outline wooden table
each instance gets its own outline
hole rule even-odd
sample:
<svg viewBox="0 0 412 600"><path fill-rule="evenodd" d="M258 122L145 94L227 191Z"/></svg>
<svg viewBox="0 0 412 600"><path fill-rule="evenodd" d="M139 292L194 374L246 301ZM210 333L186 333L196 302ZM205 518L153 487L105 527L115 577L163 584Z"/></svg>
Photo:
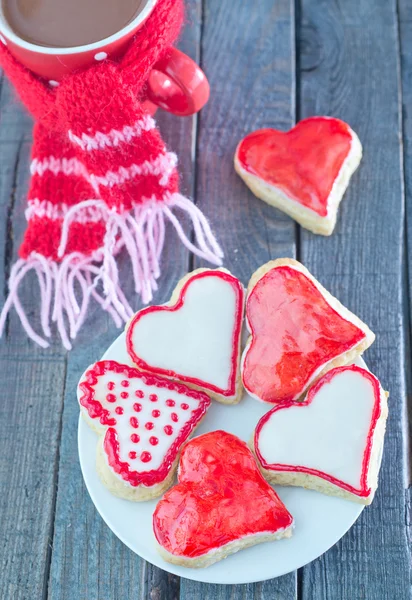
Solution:
<svg viewBox="0 0 412 600"><path fill-rule="evenodd" d="M168 144L179 154L183 192L194 198L211 222L225 252L225 265L246 284L253 270L269 259L286 256L299 258L329 290L371 326L378 336L365 358L391 394L389 418L380 485L375 501L343 539L318 560L289 575L259 584L242 586L203 585L172 576L138 558L114 536L96 512L82 481L77 452L78 408L74 390L83 368L98 358L117 334L112 323L96 306L69 354L55 341L52 348L44 351L26 338L14 312L10 315L6 337L0 345L1 393L0 412L0 598L6 600L144 600L241 600L346 599L403 600L411 598L410 500L411 494L407 455L407 393L410 388L410 349L412 225L412 215L412 4L404 0L303 0L295 3L291 0L191 0L188 4L188 23L179 46L201 63L209 78L213 95L200 116L185 119L159 114L158 120ZM311 235L285 216L253 197L235 174L232 164L236 144L246 132L269 125L286 130L303 117L326 114L343 118L357 131L364 147L364 158L342 203L337 228L331 238ZM2 296L25 226L24 212L28 183L32 124L3 78L0 91L0 255ZM179 277L201 263L184 250L173 231L168 231L161 288L154 301L165 302ZM26 283L22 297L37 326L37 289L33 280Z"/></svg>

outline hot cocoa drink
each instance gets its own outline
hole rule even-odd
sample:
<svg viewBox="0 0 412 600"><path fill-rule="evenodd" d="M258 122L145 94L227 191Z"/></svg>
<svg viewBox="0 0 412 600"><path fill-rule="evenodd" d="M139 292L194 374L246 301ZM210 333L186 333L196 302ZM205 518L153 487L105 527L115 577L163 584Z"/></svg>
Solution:
<svg viewBox="0 0 412 600"><path fill-rule="evenodd" d="M40 46L67 48L88 44L99 41L119 31L129 23L139 14L146 4L146 0L1 0L4 17L13 31L24 40Z"/></svg>

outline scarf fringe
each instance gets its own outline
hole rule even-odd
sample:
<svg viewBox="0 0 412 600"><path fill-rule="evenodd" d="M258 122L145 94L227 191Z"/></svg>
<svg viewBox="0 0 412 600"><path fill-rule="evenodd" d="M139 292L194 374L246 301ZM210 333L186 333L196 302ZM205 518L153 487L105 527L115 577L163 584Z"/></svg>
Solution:
<svg viewBox="0 0 412 600"><path fill-rule="evenodd" d="M130 212L119 213L109 209L105 203L99 200L89 200L73 206L65 215L58 254L61 259L59 263L34 252L25 260L20 258L12 268L9 280L9 294L0 314L0 337L2 336L10 309L14 306L26 333L33 341L45 349L50 345L47 339L51 337L51 322L56 323L63 345L68 350L72 349L71 342L77 335L85 319L91 297L110 314L118 328L130 319L134 312L120 286L117 256L124 247L131 262L135 290L145 304L151 301L160 275L160 260L165 238L165 228L167 220L172 224L184 246L198 256L218 266L222 264L223 252L214 237L207 220L201 212L191 201L179 194L174 194L161 203L152 198ZM106 222L106 233L103 247L89 257L76 252L65 255L71 223L89 208L99 208ZM23 279L31 269L36 273L40 290L40 319L43 337L34 331L19 299L18 290ZM194 232L195 244L187 237L179 220L172 211L172 207L179 209L190 217Z"/></svg>

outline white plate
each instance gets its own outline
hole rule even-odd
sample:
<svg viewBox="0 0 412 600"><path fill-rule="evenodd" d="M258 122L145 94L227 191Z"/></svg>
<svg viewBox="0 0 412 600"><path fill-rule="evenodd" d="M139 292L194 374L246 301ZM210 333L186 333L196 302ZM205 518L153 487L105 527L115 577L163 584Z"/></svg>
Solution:
<svg viewBox="0 0 412 600"><path fill-rule="evenodd" d="M362 505L301 488L275 486L276 491L295 519L295 529L290 539L261 544L239 552L205 569L192 569L169 564L162 559L156 550L152 526L152 515L158 500L136 503L116 498L100 482L95 467L95 460L97 436L80 417L78 433L79 457L85 483L92 500L103 519L119 539L138 555L155 565L176 575L201 582L225 584L239 584L257 582L283 575L299 568L320 556L338 541L350 528L363 510ZM213 401L204 420L197 430L195 435L218 429L224 429L248 441L258 420L270 407L251 398L246 393L237 406L225 406ZM122 363L133 365L127 353L123 333L104 354L103 359L112 359ZM361 358L356 362L361 366L366 366Z"/></svg>

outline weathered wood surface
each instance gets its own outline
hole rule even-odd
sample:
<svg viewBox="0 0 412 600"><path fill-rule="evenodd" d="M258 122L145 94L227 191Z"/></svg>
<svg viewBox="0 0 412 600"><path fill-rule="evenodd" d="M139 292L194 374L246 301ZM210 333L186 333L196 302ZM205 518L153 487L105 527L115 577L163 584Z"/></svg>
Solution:
<svg viewBox="0 0 412 600"><path fill-rule="evenodd" d="M301 259L327 287L371 325L378 337L365 359L391 392L390 413L380 488L376 499L346 536L324 556L294 574L260 584L240 586L211 586L178 579L146 563L122 545L105 525L91 503L82 480L78 461L76 383L85 366L97 358L117 334L113 324L96 306L70 355L65 353L56 340L51 350L41 350L26 339L14 313L10 317L6 339L0 343L0 370L3 391L0 401L0 598L7 600L136 600L269 600L410 599L410 490L404 497L407 484L405 404L410 372L410 336L411 302L412 218L406 219L404 201L412 212L412 83L412 7L408 0L399 0L399 15L395 0L296 1L297 15L293 0L265 0L261 2L190 0L187 26L179 46L201 63L211 81L211 100L198 119L181 119L164 115L158 117L166 140L179 155L183 192L193 197L210 220L224 247L227 267L246 283L251 273L270 257L295 256ZM345 197L335 235L327 239L302 231L287 217L254 198L234 173L232 163L235 146L244 133L265 125L288 129L296 119L315 114L331 114L346 119L358 133L364 146L364 160ZM31 121L12 97L9 85L0 79L0 302L6 293L6 280L25 227L24 212L28 180ZM165 275L155 301L164 302L182 274L200 263L189 256L170 231L163 266ZM35 278L27 282L21 296L34 321Z"/></svg>
<svg viewBox="0 0 412 600"><path fill-rule="evenodd" d="M50 546L53 528L55 485L60 437L65 371L64 353L58 342L47 352L27 341L14 313L10 318L6 339L0 344L0 371L1 375L0 418L0 596L5 599L42 598L50 556ZM0 219L0 292L2 305L7 290L6 281L11 265L16 259L18 246L25 226L24 212L29 171L31 120L16 102L8 83L3 79L0 83ZM33 308L37 285L33 277L25 283L21 298L28 312Z"/></svg>
<svg viewBox="0 0 412 600"><path fill-rule="evenodd" d="M363 143L364 155L359 171L354 176L342 206L337 227L332 237L327 239L301 231L301 261L347 306L368 323L376 334L376 341L364 356L368 365L380 378L384 387L390 390L389 414L379 489L373 505L364 511L354 527L330 551L303 569L302 594L304 598L349 599L411 598L410 575L411 557L406 538L404 480L405 461L404 444L405 423L403 417L406 392L403 340L407 330L402 308L403 296L402 254L404 239L404 203L400 121L401 91L399 87L399 46L396 2L391 0L379 3L353 0L325 1L303 0L301 10L303 33L301 61L300 118L315 114L328 114L343 118L354 128Z"/></svg>

